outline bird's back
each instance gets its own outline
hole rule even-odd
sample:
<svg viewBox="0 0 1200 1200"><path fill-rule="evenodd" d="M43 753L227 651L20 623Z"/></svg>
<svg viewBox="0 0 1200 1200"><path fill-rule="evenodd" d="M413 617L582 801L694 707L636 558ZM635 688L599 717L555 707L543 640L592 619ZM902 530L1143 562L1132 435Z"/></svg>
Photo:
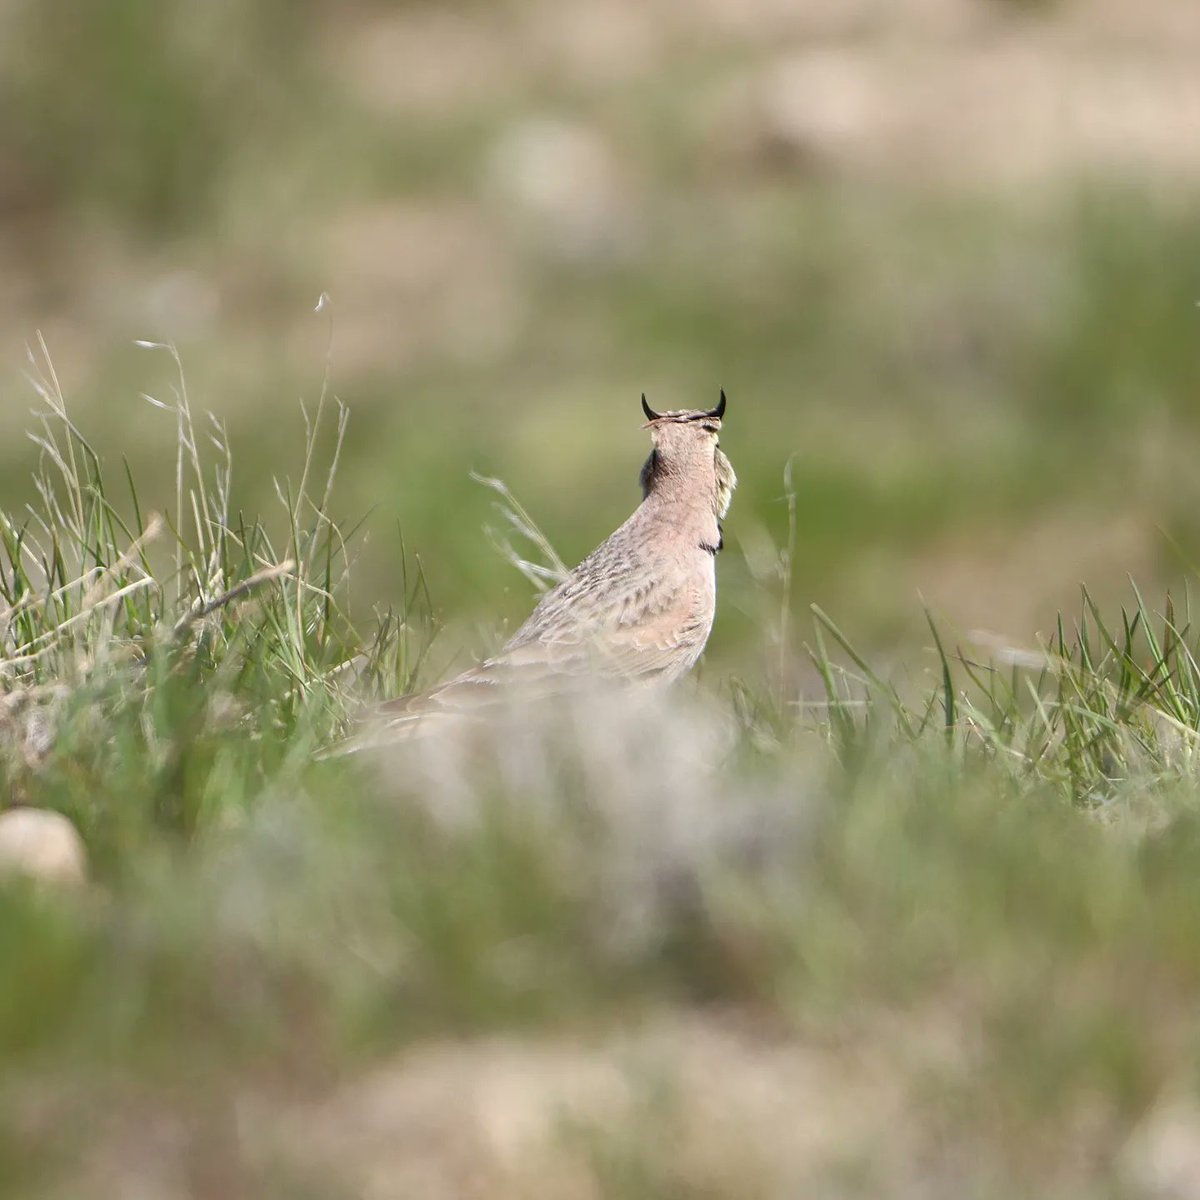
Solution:
<svg viewBox="0 0 1200 1200"><path fill-rule="evenodd" d="M631 518L584 560L569 577L546 594L523 625L490 663L499 665L512 658L531 659L539 656L567 671L578 669L631 679L674 678L691 668L707 640L715 612L715 561L673 516L644 503Z"/></svg>

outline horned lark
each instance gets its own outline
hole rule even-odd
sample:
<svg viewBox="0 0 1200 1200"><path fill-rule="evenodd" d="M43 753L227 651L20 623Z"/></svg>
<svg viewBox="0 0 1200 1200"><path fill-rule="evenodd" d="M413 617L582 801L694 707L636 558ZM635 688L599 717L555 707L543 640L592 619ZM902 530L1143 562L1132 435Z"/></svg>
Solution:
<svg viewBox="0 0 1200 1200"><path fill-rule="evenodd" d="M715 558L723 545L721 522L729 508L737 477L718 443L727 398L723 390L714 409L655 412L641 396L653 447L640 472L643 499L630 518L545 596L498 654L428 691L389 701L378 712L389 724L402 725L429 714L468 711L503 694L527 698L555 693L585 679L671 682L692 668L707 642L715 613Z"/></svg>

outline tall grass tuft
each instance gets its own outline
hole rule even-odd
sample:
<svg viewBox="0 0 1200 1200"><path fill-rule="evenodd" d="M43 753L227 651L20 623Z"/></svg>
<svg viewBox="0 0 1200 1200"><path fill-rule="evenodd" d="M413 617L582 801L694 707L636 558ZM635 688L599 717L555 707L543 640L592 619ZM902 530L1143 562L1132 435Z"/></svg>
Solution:
<svg viewBox="0 0 1200 1200"><path fill-rule="evenodd" d="M810 656L824 686L828 705L827 734L843 759L852 759L878 740L878 727L908 743L940 736L955 761L981 760L998 765L1022 785L1048 784L1075 802L1105 806L1131 782L1144 783L1193 773L1200 734L1200 654L1186 593L1181 611L1168 594L1162 613L1155 613L1133 584L1133 603L1112 620L1104 615L1085 586L1081 590L1080 611L1073 624L1060 614L1052 639L1031 649L1006 645L979 633L972 643L950 645L932 615L927 614L937 685L908 687L880 677L829 615L814 605L816 628ZM849 663L834 660L831 642Z"/></svg>
<svg viewBox="0 0 1200 1200"><path fill-rule="evenodd" d="M346 409L323 393L312 413L302 409L307 445L297 478L274 481L281 512L277 520L250 519L232 507L234 460L223 425L213 416L195 414L175 348L147 343L145 348L171 355L179 372L169 399L142 398L171 422L176 454L174 508L164 513L147 512L128 468L115 480L73 419L45 345L40 343L31 375L41 403L32 440L38 451L33 502L22 513L0 513L0 711L8 736L0 741L18 798L64 807L104 844L114 844L121 819L105 800L113 794L145 794L136 782L150 776L155 799L140 815L189 832L219 813L263 771L297 770L315 746L331 738L357 697L407 688L429 638L427 625L416 619L425 592L418 571L403 600L410 608L381 613L372 636L361 638L342 608L351 551L332 514L335 478L347 420Z"/></svg>

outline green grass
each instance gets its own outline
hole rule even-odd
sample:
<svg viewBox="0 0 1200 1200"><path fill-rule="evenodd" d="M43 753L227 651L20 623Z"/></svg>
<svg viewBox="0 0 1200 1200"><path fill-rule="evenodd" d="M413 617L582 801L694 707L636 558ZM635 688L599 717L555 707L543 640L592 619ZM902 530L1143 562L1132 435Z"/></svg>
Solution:
<svg viewBox="0 0 1200 1200"><path fill-rule="evenodd" d="M1171 1164L1196 1153L1200 962L1197 636L1188 591L1200 553L1195 461L1197 211L1193 184L1060 176L1028 189L915 181L883 158L846 174L742 148L720 105L812 39L746 40L721 18L632 26L634 55L576 79L522 5L493 9L500 80L426 103L372 101L358 80L363 34L432 40L481 53L473 17L409 5L39 0L0 7L0 210L12 337L41 326L61 349L62 387L39 345L37 445L20 437L27 389L0 384L0 800L63 811L86 842L91 883L79 892L0 880L0 1196L763 1198L784 1196L1164 1199ZM730 392L725 443L742 479L727 532L718 623L703 669L660 708L597 699L546 714L516 712L382 756L316 761L363 701L428 682L500 639L532 602L514 557L578 559L629 513L642 454L637 393L663 408L711 397ZM620 254L563 259L495 188L493 148L521 120L559 114L608 141L634 235ZM549 537L509 524L516 502L471 475L508 479ZM1032 54L1062 41L1038 20L1003 29ZM171 351L129 346L143 335L181 338L189 376ZM1108 45L1080 24L1061 31L1085 57ZM867 19L834 48L838 56L885 33ZM514 550L493 554L485 524L518 534ZM1079 561L1088 584L1054 623ZM322 289L334 291L333 317L308 313ZM1171 36L1151 14L1146 48ZM985 620L962 610L1000 594Z"/></svg>
<svg viewBox="0 0 1200 1200"><path fill-rule="evenodd" d="M228 505L235 458L219 426L194 420L181 369L169 409L177 434L177 500L160 518L142 510L134 478L108 470L72 419L47 361L31 504L0 517L0 795L69 814L89 848L91 883L64 895L14 878L0 884L0 1056L0 1175L24 1195L121 1194L123 1176L100 1163L162 1154L198 1194L290 1196L312 1169L351 1195L369 1160L267 1133L274 1120L331 1121L375 1073L393 1071L402 1112L409 1052L459 1046L480 1071L506 1045L535 1087L556 1077L543 1055L590 1053L627 1081L622 1102L583 1098L567 1115L549 1104L537 1143L566 1196L591 1183L612 1197L784 1195L791 1185L835 1195L1150 1195L1136 1147L1163 1098L1195 1094L1200 954L1195 756L1200 719L1198 648L1186 597L1105 614L1089 595L1043 646L961 648L931 619L926 663L882 673L825 611L796 628L780 595L784 640L824 684L820 704L753 676L727 688L713 675L661 705L594 700L546 714L515 712L384 756L313 761L345 727L354 702L420 681L431 632L421 578L413 573L401 612L358 630L342 611L354 541L331 519L342 411L326 400L304 422L310 451L293 477L278 477L276 514L252 520ZM688 1084L691 1059L732 1020L737 1054L723 1065L731 1090L772 1079L780 1054L807 1062L769 1111L843 1113L818 1149L709 1110ZM432 1153L437 1179L472 1170L497 1195L527 1195L539 1176L450 1142ZM700 1031L670 1051L596 1050L620 1032L679 1021ZM869 1061L871 1089L901 1097L904 1118L880 1138L852 1100ZM452 1086L423 1119L458 1129L463 1118ZM323 421L333 423L331 461L317 461Z"/></svg>

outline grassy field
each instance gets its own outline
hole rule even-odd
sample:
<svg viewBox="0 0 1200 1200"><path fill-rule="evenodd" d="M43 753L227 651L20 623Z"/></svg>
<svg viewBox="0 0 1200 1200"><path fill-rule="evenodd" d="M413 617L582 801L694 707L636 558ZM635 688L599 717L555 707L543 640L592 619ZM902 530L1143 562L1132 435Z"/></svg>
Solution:
<svg viewBox="0 0 1200 1200"><path fill-rule="evenodd" d="M737 1200L753 1198L1184 1200L1200 1194L1199 650L1189 600L1200 555L1198 26L1191 0L937 4L516 0L455 6L319 0L0 0L0 806L63 813L83 840L85 878L53 886L0 870L0 1197ZM367 701L429 683L499 643L534 601L513 557L540 553L509 521L515 496L566 562L576 562L630 513L646 442L637 395L661 409L711 403L730 394L722 441L742 480L725 530L717 624L701 669L665 700L589 696L547 712L515 711L373 755L323 759Z"/></svg>
<svg viewBox="0 0 1200 1200"><path fill-rule="evenodd" d="M149 504L172 497L170 433L138 397L169 395L174 367L139 353L133 339L169 340L181 347L197 412L215 411L241 447L234 504L257 513L273 504L272 477L303 448L297 406L329 384L350 407L340 516L371 513L356 569L356 616L403 591L396 528L425 564L438 617L475 653L523 614L527 597L487 550L491 497L470 472L507 479L569 560L581 557L630 511L644 447L636 398L643 389L660 408L711 402L723 385L732 403L725 437L741 479L712 657L725 670L761 669L761 579L786 531L783 473L788 460L804 531L796 544L795 619L820 602L876 649L920 645L919 596L965 631L982 627L1015 640L1049 630L1084 578L1106 602L1120 598L1128 572L1156 590L1179 581L1200 552L1188 462L1195 451L1197 222L1187 35L1170 22L1179 0L1159 0L1118 37L1119 6L968 4L960 31L948 14L889 19L813 0L790 15L763 4L732 30L714 2L683 29L669 3L589 26L584 6L513 2L448 18L429 6L220 3L205 8L124 0L100 13L80 0L6 3L0 58L0 502L19 508L27 490L25 347L43 330L75 411L89 415L98 452L130 461ZM1104 120L1114 74L1158 123L1126 134L1147 162L1089 139L1091 105ZM1034 72L1061 79L1071 120L1039 122L1037 139L1000 133ZM935 78L951 97L974 70L981 96L924 110ZM785 85L802 88L819 83L811 124L797 123ZM1008 159L1035 140L1049 162Z"/></svg>
<svg viewBox="0 0 1200 1200"><path fill-rule="evenodd" d="M14 800L67 813L82 833L90 863L87 883L53 888L10 876L0 886L5 987L0 993L0 1177L11 1196L880 1196L1184 1196L1196 1177L1196 997L1200 959L1194 757L1200 720L1200 671L1185 597L1104 613L1090 600L1045 643L964 654L931 622L932 675L881 676L823 610L785 636L822 684L822 699L800 703L783 680L683 688L668 701L592 697L545 712L525 709L377 754L314 762L313 752L337 739L355 702L426 678L427 600L414 573L406 607L358 633L344 614L347 545L333 521L337 482L315 448L335 406L310 415L310 457L280 490L279 519L253 523L227 507L236 458L218 429L195 426L184 399L174 404L181 506L123 525L112 501L136 483L104 471L45 371L37 503L1 523L2 788Z"/></svg>

